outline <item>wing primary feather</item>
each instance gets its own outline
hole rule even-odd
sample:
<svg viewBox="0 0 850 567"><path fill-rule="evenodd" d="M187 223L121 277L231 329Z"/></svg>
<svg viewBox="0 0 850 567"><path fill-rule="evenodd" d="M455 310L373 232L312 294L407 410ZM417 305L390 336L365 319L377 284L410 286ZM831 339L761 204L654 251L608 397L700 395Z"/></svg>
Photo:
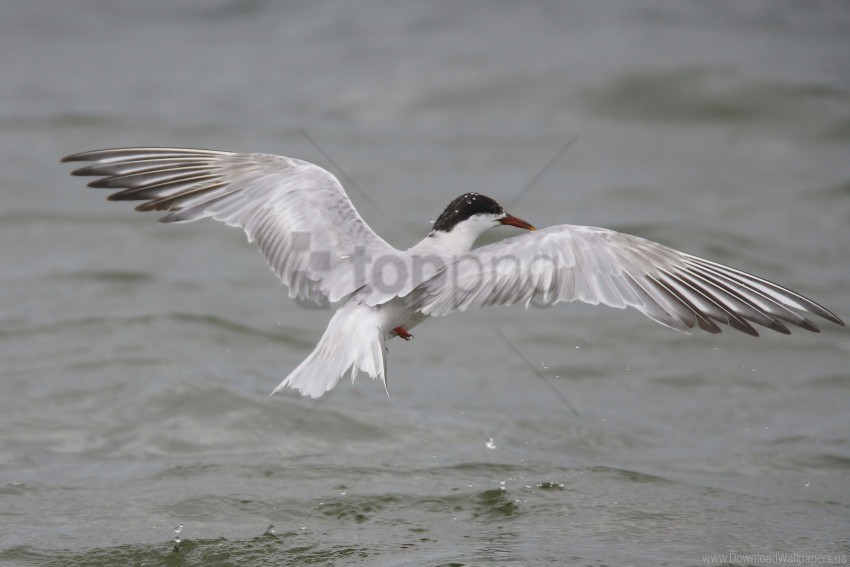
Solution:
<svg viewBox="0 0 850 567"><path fill-rule="evenodd" d="M119 148L87 151L63 157L60 162L85 161L98 161L102 162L123 161L128 161L153 157L172 157L176 158L188 156L209 157L218 157L230 155L236 155L231 152L183 148Z"/></svg>
<svg viewBox="0 0 850 567"><path fill-rule="evenodd" d="M150 211L179 210L194 199L204 199L199 204L208 204L213 195L209 194L228 185L225 181L213 184L188 189L175 194L152 200L136 207L137 211Z"/></svg>
<svg viewBox="0 0 850 567"><path fill-rule="evenodd" d="M668 310L674 317L678 317L688 328L692 328L696 323L697 315L686 300L678 295L658 279L648 274L646 278L650 288L657 292L662 299L672 309Z"/></svg>
<svg viewBox="0 0 850 567"><path fill-rule="evenodd" d="M97 163L74 170L70 173L75 176L115 176L159 170L165 167L211 167L215 163L211 160L189 159L184 158L155 158L115 162Z"/></svg>
<svg viewBox="0 0 850 567"><path fill-rule="evenodd" d="M670 292L675 294L679 299L689 307L696 317L697 323L701 329L714 334L719 334L721 330L711 319L719 321L726 324L728 320L728 315L723 308L701 294L696 290L691 289L687 285L668 273L664 272L665 276L663 279L663 285L669 289L672 286L676 290L670 289ZM708 306L704 303L708 301Z"/></svg>
<svg viewBox="0 0 850 567"><path fill-rule="evenodd" d="M113 201L129 201L161 199L167 197L175 197L188 190L201 188L218 187L229 184L216 175L204 175L202 176L188 177L163 181L155 184L129 188L109 195L107 199Z"/></svg>
<svg viewBox="0 0 850 567"><path fill-rule="evenodd" d="M672 280L692 290L712 306L724 312L724 318L730 316L748 320L784 334L791 333L786 327L759 309L751 303L744 300L736 294L729 292L722 287L705 280L700 274L689 272L679 275L661 270Z"/></svg>
<svg viewBox="0 0 850 567"><path fill-rule="evenodd" d="M820 332L819 328L807 318L801 315L788 306L760 290L752 287L741 281L730 277L707 266L703 266L700 272L701 276L714 282L721 288L721 281L726 281L728 290L736 290L740 294L746 293L751 302L759 302L759 307L767 313L811 332Z"/></svg>
<svg viewBox="0 0 850 567"><path fill-rule="evenodd" d="M135 188L155 186L160 183L190 178L201 174L208 175L212 174L210 166L192 166L161 168L140 172L135 172L98 179L88 184L89 187L98 188Z"/></svg>
<svg viewBox="0 0 850 567"><path fill-rule="evenodd" d="M701 293L705 298L724 310L733 312L746 319L783 334L790 334L790 330L776 319L759 307L755 302L748 300L745 296L726 286L722 282L714 281L701 272L688 271L681 275L669 273L670 277L675 279ZM725 301L733 303L729 306L721 300L721 296Z"/></svg>
<svg viewBox="0 0 850 567"><path fill-rule="evenodd" d="M237 190L226 192L207 201L179 210L175 210L160 218L158 222L163 223L174 223L189 222L210 216L208 209L215 204L228 198L239 192ZM248 235L248 242L254 242L254 236Z"/></svg>
<svg viewBox="0 0 850 567"><path fill-rule="evenodd" d="M846 325L839 317L819 304L799 294L770 281L733 268L694 256L686 255L688 260L713 271L723 273L732 279L736 279L747 287L760 289L769 296L775 295L783 299L782 303L812 313L841 326Z"/></svg>
<svg viewBox="0 0 850 567"><path fill-rule="evenodd" d="M668 312L658 300L639 282L637 278L627 271L623 271L624 274L631 283L633 289L642 301L642 305L636 307L644 314L654 320L664 325L684 333L690 333L690 328L678 317Z"/></svg>
<svg viewBox="0 0 850 567"><path fill-rule="evenodd" d="M756 330L743 319L731 310L722 305L718 305L726 315L726 320L721 322L729 325L734 328L751 336L757 337L759 334ZM657 282L670 292L677 299L681 301L685 299L671 290L662 282L650 276L650 279Z"/></svg>

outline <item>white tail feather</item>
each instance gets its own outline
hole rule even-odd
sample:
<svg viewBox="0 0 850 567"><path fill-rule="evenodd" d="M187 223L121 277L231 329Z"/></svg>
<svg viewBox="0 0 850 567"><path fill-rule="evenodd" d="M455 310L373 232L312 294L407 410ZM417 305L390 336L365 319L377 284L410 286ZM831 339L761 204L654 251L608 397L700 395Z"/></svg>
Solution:
<svg viewBox="0 0 850 567"><path fill-rule="evenodd" d="M352 383L359 372L367 373L373 379L381 378L386 390L386 364L384 344L384 334L380 326L379 313L372 308L363 305L347 304L338 310L331 319L325 332L313 352L275 388L271 396L286 388L293 388L308 396L317 398L333 388L347 371L351 371Z"/></svg>

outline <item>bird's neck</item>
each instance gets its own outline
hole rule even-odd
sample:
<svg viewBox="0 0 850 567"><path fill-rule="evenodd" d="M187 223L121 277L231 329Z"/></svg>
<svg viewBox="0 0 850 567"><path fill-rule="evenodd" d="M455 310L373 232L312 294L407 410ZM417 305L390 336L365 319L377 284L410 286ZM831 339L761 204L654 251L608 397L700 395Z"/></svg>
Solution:
<svg viewBox="0 0 850 567"><path fill-rule="evenodd" d="M443 256L458 256L469 252L473 246L480 233L476 231L469 231L461 229L456 229L449 232L439 231L433 231L425 238L409 250L422 253L426 252Z"/></svg>

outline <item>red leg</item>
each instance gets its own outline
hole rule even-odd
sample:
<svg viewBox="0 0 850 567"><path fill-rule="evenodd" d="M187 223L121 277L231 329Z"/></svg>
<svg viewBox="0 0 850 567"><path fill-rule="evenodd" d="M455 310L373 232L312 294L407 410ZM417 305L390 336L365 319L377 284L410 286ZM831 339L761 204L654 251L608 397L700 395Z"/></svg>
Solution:
<svg viewBox="0 0 850 567"><path fill-rule="evenodd" d="M398 336L406 341L408 341L413 338L413 335L408 332L407 330L400 326L393 329L397 336Z"/></svg>

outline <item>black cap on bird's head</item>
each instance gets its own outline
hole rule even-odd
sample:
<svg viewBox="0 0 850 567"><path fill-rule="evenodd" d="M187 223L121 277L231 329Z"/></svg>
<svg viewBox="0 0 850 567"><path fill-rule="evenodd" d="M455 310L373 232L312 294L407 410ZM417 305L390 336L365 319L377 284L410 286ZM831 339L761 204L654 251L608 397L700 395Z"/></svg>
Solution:
<svg viewBox="0 0 850 567"><path fill-rule="evenodd" d="M459 196L450 203L434 223L432 230L436 231L449 232L458 224L476 215L492 215L499 224L514 226L530 230L536 230L532 225L507 213L501 205L492 198L477 193L471 192Z"/></svg>

